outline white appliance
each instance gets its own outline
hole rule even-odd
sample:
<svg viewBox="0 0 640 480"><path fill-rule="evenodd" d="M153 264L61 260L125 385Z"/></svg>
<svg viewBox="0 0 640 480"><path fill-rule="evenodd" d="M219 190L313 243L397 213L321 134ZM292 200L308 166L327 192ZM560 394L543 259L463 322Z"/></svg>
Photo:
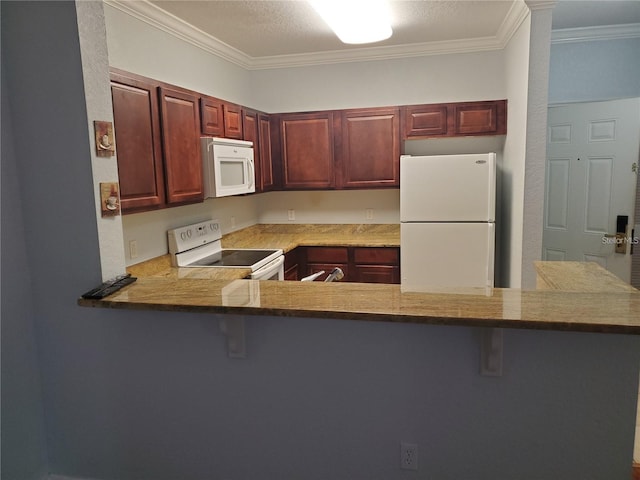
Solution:
<svg viewBox="0 0 640 480"><path fill-rule="evenodd" d="M221 229L218 220L211 220L169 230L167 234L172 265L177 267L232 268L249 268L253 271L248 278L259 280L284 280L284 257L282 249L225 249L221 247Z"/></svg>
<svg viewBox="0 0 640 480"><path fill-rule="evenodd" d="M403 155L400 159L401 285L403 291L417 291L434 290L454 291L472 288L492 288L494 283L495 233L496 153L487 154L422 156Z"/></svg>
<svg viewBox="0 0 640 480"><path fill-rule="evenodd" d="M214 137L201 137L201 148L203 160L203 174L205 198L229 196L255 192L255 176L253 143L248 141L230 139Z"/></svg>

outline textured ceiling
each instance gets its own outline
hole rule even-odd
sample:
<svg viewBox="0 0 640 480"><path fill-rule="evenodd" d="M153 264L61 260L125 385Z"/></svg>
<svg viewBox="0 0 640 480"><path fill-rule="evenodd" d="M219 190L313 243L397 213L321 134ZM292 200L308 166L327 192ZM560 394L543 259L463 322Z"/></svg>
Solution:
<svg viewBox="0 0 640 480"><path fill-rule="evenodd" d="M145 3L156 7L199 30L246 56L255 59L301 54L316 54L320 52L357 53L388 47L396 52L401 48L409 49L427 45L443 45L500 38L517 10L523 7L522 0L390 0L393 32L391 39L365 46L342 44L305 0L261 0L255 1L233 0L182 0L138 2L126 0L127 5ZM640 0L559 0L553 12L553 29L561 29L626 24L640 24Z"/></svg>
<svg viewBox="0 0 640 480"><path fill-rule="evenodd" d="M341 43L306 1L203 1L176 0L172 1L155 1L151 3L231 46L252 57L256 57L354 49L362 46L345 45ZM513 0L430 0L418 1L392 0L391 7L393 35L390 39L372 45L379 47L486 37L494 37L513 4Z"/></svg>

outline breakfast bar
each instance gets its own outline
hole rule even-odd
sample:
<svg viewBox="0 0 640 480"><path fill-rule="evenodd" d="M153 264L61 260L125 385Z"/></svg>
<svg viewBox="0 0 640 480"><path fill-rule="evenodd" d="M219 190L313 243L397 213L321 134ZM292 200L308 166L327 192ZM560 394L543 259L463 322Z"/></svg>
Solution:
<svg viewBox="0 0 640 480"><path fill-rule="evenodd" d="M243 280L251 271L240 268L179 268L171 266L169 254L129 267L128 272L138 278L137 282L102 300L78 300L81 306L228 314L323 318L465 326L517 328L640 335L640 295L638 291L594 263L568 262L537 262L538 288L532 291L499 288L414 292L405 292L401 285L353 283L283 282ZM398 225L256 225L223 237L223 245L238 248L280 248L286 253L299 246L346 246L386 247L399 245Z"/></svg>

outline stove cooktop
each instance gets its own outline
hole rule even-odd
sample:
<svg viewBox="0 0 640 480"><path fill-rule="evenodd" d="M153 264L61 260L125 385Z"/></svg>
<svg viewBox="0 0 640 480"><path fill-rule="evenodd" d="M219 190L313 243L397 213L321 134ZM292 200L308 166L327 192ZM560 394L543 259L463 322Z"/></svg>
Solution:
<svg viewBox="0 0 640 480"><path fill-rule="evenodd" d="M167 232L172 265L179 267L225 267L248 268L255 271L282 256L284 251L277 249L221 249L221 229L218 220L210 220L173 229Z"/></svg>
<svg viewBox="0 0 640 480"><path fill-rule="evenodd" d="M278 253L278 250L262 250L240 249L222 249L222 250L190 263L188 266L197 267L195 266L220 267L251 267L266 259L274 254Z"/></svg>

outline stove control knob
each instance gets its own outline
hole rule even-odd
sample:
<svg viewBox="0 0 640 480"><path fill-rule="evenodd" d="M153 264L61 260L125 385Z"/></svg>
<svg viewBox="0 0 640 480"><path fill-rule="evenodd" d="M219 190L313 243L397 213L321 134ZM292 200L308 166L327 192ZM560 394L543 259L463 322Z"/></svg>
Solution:
<svg viewBox="0 0 640 480"><path fill-rule="evenodd" d="M182 240L186 240L186 232L182 232L180 235Z"/></svg>
<svg viewBox="0 0 640 480"><path fill-rule="evenodd" d="M211 223L210 225L210 229L214 231L217 231L219 227L220 226L216 223Z"/></svg>
<svg viewBox="0 0 640 480"><path fill-rule="evenodd" d="M191 238L192 234L192 231L191 230L187 230L187 232L186 233L188 238Z"/></svg>

